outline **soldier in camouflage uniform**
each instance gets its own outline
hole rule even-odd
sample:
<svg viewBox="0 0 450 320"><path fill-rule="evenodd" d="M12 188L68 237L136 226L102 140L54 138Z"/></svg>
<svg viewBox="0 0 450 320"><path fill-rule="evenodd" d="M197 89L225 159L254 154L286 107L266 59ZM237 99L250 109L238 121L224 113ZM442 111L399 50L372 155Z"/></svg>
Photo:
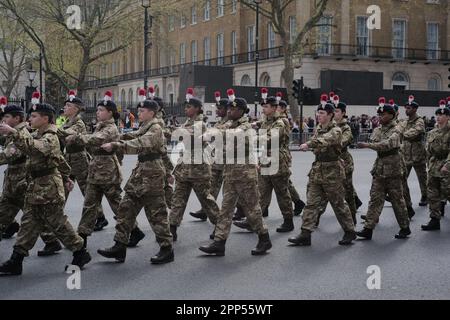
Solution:
<svg viewBox="0 0 450 320"><path fill-rule="evenodd" d="M120 148L126 154L138 154L138 163L125 187L125 195L120 203L116 227L115 244L111 249L97 250L99 254L107 258L112 258L124 263L126 256L126 247L137 216L143 207L149 222L156 236L157 241L161 247L160 252L150 260L154 264L161 264L171 262L175 259L172 247L173 242L169 226L167 207L165 200L164 189L166 174L162 157L167 152L163 133L163 129L157 116L159 105L154 100L145 100L138 105L138 113L141 126L133 140L114 142L103 145L103 149L109 152Z"/></svg>
<svg viewBox="0 0 450 320"><path fill-rule="evenodd" d="M395 120L395 111L393 106L389 104L385 104L379 106L378 111L381 127L376 128L372 135L370 143L359 143L358 148L369 148L377 152L378 155L371 172L373 177L370 198L369 206L363 231L357 232L357 236L371 241L373 230L378 222L380 215L382 211L386 195L389 194L391 199L397 221L401 229L394 237L398 239L405 239L411 234L406 205L403 197L402 178L400 147L400 135Z"/></svg>
<svg viewBox="0 0 450 320"><path fill-rule="evenodd" d="M246 135L244 144L245 150L244 155L244 159L238 159L239 154L237 149L243 145L238 146L235 142L234 136L243 135L252 128L246 115L249 111L245 99L235 97L233 92L229 97L229 118L232 122L227 131L227 137L230 132L230 140L228 137L225 145L227 161L224 167L224 174L223 197L222 207L218 217L214 237L214 241L207 245L199 248L202 252L213 255L220 256L225 256L225 244L228 238L231 227L234 208L239 200L242 206L252 230L257 233L259 239L257 245L251 252L252 255L264 255L272 246L267 227L262 217L262 213L259 201L258 183L257 179L258 175L252 148L250 148L250 137ZM229 163L229 158L234 158L234 163Z"/></svg>
<svg viewBox="0 0 450 320"><path fill-rule="evenodd" d="M343 182L345 179L345 170L340 158L342 150L342 131L333 120L335 108L333 104L325 102L317 107L318 115L319 125L312 139L299 147L302 151L306 151L312 148L316 157L309 175L309 180L307 188L307 204L303 213L303 222L300 235L289 239L289 242L295 245L306 246L311 246L311 236L318 218L319 208L323 200L326 199L330 202L338 221L345 233L343 239L338 243L341 245L350 245L356 237L354 225L349 207L345 200L345 191Z"/></svg>
<svg viewBox="0 0 450 320"><path fill-rule="evenodd" d="M406 114L409 118L402 123L402 138L403 136L402 152L405 158L406 166L406 174L408 178L413 167L418 178L421 191L421 199L419 205L422 206L427 206L427 186L426 157L426 153L424 139L426 133L424 119L416 113L419 106L415 101L412 100L414 99L411 95L409 103L405 105Z"/></svg>
<svg viewBox="0 0 450 320"><path fill-rule="evenodd" d="M355 189L353 185L353 179L354 163L353 158L349 151L348 152L348 147L352 144L353 140L353 135L350 127L347 122L346 113L347 106L344 102L339 102L336 107L335 114L335 119L337 126L341 129L342 133L342 151L340 157L345 170L345 178L344 182L345 196L345 200L347 203L351 212L353 221L356 226L357 223L356 218L356 214L357 210L355 200ZM321 205L319 211L319 218L317 222L318 227L320 216L325 212L327 205L328 201L325 200Z"/></svg>
<svg viewBox="0 0 450 320"><path fill-rule="evenodd" d="M183 141L187 141L187 146L176 167L174 173L176 180L170 216L170 226L174 241L177 241L177 229L181 224L187 203L192 189L194 191L210 221L215 225L217 216L219 212L219 208L211 192L211 167L209 163L209 159L204 158L203 151L206 145L202 137L206 130L205 122L203 122L202 107L202 102L193 96L193 91L190 87L186 96L185 109L188 119L178 132L183 134ZM195 164L195 152L203 163ZM198 145L201 148L194 148Z"/></svg>
<svg viewBox="0 0 450 320"><path fill-rule="evenodd" d="M428 133L426 148L428 156L428 200L431 220L426 225L422 225L422 230L427 231L436 230L440 230L440 225L442 205L442 199L447 199L449 195L449 185L450 141L450 109L445 106L445 101L441 101L439 109L435 112L437 120L437 127Z"/></svg>
<svg viewBox="0 0 450 320"><path fill-rule="evenodd" d="M29 250L33 248L41 231L47 226L66 247L74 253L72 264L81 268L91 260L89 253L83 247L83 239L76 234L63 211L65 200L64 183L59 168L61 164L62 156L58 139L56 126L52 124L55 116L54 108L45 104L35 104L31 112L31 125L37 131L34 137L26 130L17 130L5 124L0 126L0 134L10 134L16 148L29 158L28 166L31 179L25 197L25 207L21 225L11 258L0 267L0 273L10 275L21 275L23 258L28 255Z"/></svg>

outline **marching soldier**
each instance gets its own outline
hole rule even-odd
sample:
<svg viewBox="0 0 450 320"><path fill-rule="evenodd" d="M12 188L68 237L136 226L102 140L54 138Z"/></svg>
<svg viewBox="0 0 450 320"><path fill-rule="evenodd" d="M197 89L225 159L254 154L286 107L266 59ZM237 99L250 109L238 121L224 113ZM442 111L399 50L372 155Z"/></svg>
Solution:
<svg viewBox="0 0 450 320"><path fill-rule="evenodd" d="M424 120L417 113L419 106L414 100L414 96L410 96L409 101L405 106L406 114L409 118L403 122L402 135L403 137L402 152L405 158L407 172L406 173L408 178L413 167L418 178L421 192L421 198L419 206L427 206L427 183L426 160L426 154L425 145L423 141L426 132Z"/></svg>
<svg viewBox="0 0 450 320"><path fill-rule="evenodd" d="M381 127L376 128L372 135L370 143L358 143L358 148L368 148L377 151L377 158L372 169L371 174L373 175L369 206L363 231L357 232L357 236L368 240L372 240L372 235L381 214L386 195L390 196L396 218L401 229L394 237L398 239L405 239L411 234L406 205L403 196L402 177L401 158L400 149L401 145L400 140L401 138L395 120L395 111L393 106L388 103L378 107L377 113L379 114Z"/></svg>
<svg viewBox="0 0 450 320"><path fill-rule="evenodd" d="M423 231L440 230L440 224L442 205L442 200L448 198L449 194L449 169L448 164L450 160L450 109L445 106L445 101L440 101L440 108L436 110L436 114L437 128L433 129L428 135L426 147L428 156L428 200L431 220L425 225L421 226Z"/></svg>
<svg viewBox="0 0 450 320"><path fill-rule="evenodd" d="M22 275L22 265L24 257L28 255L29 250L33 248L40 234L45 228L49 228L66 247L73 252L73 259L72 264L81 268L91 260L90 255L83 246L83 240L73 229L63 211L65 200L64 182L59 169L62 158L56 127L53 123L55 116L55 111L52 106L38 103L32 107L30 121L33 128L38 130L33 137L27 130L18 130L6 124L0 125L0 133L10 135L15 147L29 158L29 175L31 176L25 196L25 207L21 225L11 258L0 267L0 273L11 275ZM70 180L66 182L70 184Z"/></svg>
<svg viewBox="0 0 450 320"><path fill-rule="evenodd" d="M116 227L115 244L111 249L97 250L99 254L107 258L113 258L120 262L124 262L126 257L126 248L138 214L144 208L149 222L156 236L157 241L161 248L159 253L150 259L153 264L161 264L172 262L174 258L172 237L169 226L167 207L165 200L164 189L166 174L162 157L167 152L163 132L163 128L159 125L160 121L157 117L159 106L157 102L152 100L144 100L138 106L139 119L142 124L133 140L114 142L105 144L101 147L107 152L111 152L116 149L122 149L125 154L138 154L138 163L125 187L125 195L120 203Z"/></svg>
<svg viewBox="0 0 450 320"><path fill-rule="evenodd" d="M309 174L309 180L307 188L307 203L303 215L303 222L300 236L289 238L289 242L295 245L306 246L311 246L311 236L318 218L319 208L323 200L326 199L330 202L338 221L345 233L338 245L350 245L355 238L356 240L355 228L350 210L345 200L345 191L343 182L345 179L345 170L340 158L342 150L342 131L336 124L334 120L334 115L335 109L334 105L323 101L318 107L317 112L319 124L317 129L311 140L300 146L301 151L306 151L312 147L316 159Z"/></svg>
<svg viewBox="0 0 450 320"><path fill-rule="evenodd" d="M191 192L193 189L200 202L202 207L211 222L215 225L217 216L219 212L219 208L211 192L211 167L204 158L201 164L195 164L195 152L203 158L203 150L206 146L202 138L206 130L206 127L203 121L202 109L203 105L201 101L194 97L193 89L189 88L186 95L185 110L188 119L179 131L184 133L183 141L190 138L190 144L188 141L185 155L181 156L174 172L176 182L170 216L170 228L173 236L173 240L177 241L177 229L181 224L186 206ZM189 158L190 163L184 163L184 158ZM202 147L197 149L195 147L197 144Z"/></svg>
<svg viewBox="0 0 450 320"><path fill-rule="evenodd" d="M202 252L213 255L220 256L225 256L225 245L229 235L231 227L234 209L238 201L242 204L245 213L252 230L257 233L259 239L257 245L251 252L252 255L264 255L272 246L267 227L262 217L262 213L259 201L258 183L257 179L258 175L254 157L250 145L249 137L245 135L245 159L239 160L245 160L244 164L237 164L238 148L234 140L226 142L226 154L233 154L235 163L231 164L227 162L224 167L224 174L223 197L222 207L217 218L217 222L214 235L214 241L208 245L199 247ZM228 110L229 108L229 118L232 122L228 128L238 135L243 135L248 130L252 128L246 115L249 111L245 99L235 97L234 93L229 96Z"/></svg>

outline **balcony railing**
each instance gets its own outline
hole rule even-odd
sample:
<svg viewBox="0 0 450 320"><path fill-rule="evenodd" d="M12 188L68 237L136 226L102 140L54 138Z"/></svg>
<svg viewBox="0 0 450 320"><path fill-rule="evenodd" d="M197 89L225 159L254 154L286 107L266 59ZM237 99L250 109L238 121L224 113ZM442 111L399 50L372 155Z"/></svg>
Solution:
<svg viewBox="0 0 450 320"><path fill-rule="evenodd" d="M345 58L354 60L367 59L378 61L385 60L392 62L401 61L408 61L411 63L421 62L428 63L441 63L450 64L450 51L444 50L417 49L376 46L368 46L364 44L357 45L335 44L319 44L310 46L304 48L304 55L312 57L315 59L331 57L339 60ZM246 52L239 54L200 61L193 63L188 63L171 66L162 67L148 70L148 77L169 76L179 74L182 69L193 65L210 66L229 66L246 63L255 62L257 52ZM137 80L144 78L144 71L126 74L106 79L93 80L87 82L87 88L93 88L111 86L121 82ZM282 47L259 50L259 60L277 59L284 56Z"/></svg>

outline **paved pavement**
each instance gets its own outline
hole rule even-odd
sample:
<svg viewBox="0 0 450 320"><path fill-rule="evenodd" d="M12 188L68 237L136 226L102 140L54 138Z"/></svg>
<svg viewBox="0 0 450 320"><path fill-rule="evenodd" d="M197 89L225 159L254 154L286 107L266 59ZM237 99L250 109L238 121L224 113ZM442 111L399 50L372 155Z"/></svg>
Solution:
<svg viewBox="0 0 450 320"><path fill-rule="evenodd" d="M427 233L420 231L420 225L428 220L427 210L417 206L420 194L416 177L413 173L409 183L417 215L411 226L413 233L409 240L396 240L392 237L398 230L392 209L387 202L372 242L357 242L351 247L342 247L337 244L342 232L330 208L322 219L320 228L313 235L313 244L310 248L288 247L287 238L297 233L302 218L296 218L296 231L291 234L276 234L275 229L282 221L274 196L270 209L270 215L267 220L274 246L269 255L254 258L250 253L257 241L257 236L233 228L227 247L226 256L221 258L203 256L197 248L206 242L212 229L211 224L194 221L187 212L200 208L198 201L193 194L189 202L183 224L179 231L179 240L175 247L175 262L164 266L152 266L148 259L159 250L143 212L137 219L147 235L138 248L129 250L126 263L118 264L107 261L97 254L96 249L111 246L114 233L114 222L110 208L104 200L104 208L110 223L108 228L90 238L89 247L93 260L81 274L81 290L69 290L66 285L69 275L64 272L64 265L71 261L71 253L65 250L56 256L48 258L38 258L36 253L43 245L40 240L24 263L24 275L16 278L0 278L0 293L0 299L192 299L196 300L247 299L450 299L450 279L446 271L450 261L450 225L448 217L443 220L440 232ZM364 203L358 215L366 211L371 179L369 172L375 157L375 152L363 150L352 151L355 159L355 187ZM308 172L313 158L312 153L294 152L293 157L294 168L293 181L304 199ZM69 198L66 211L75 226L80 220L82 197L77 187ZM381 274L381 290L369 290L367 286L367 268L373 265L379 266ZM0 241L0 261L5 261L10 256L14 240ZM136 161L136 157L126 157L124 164L124 177L128 177Z"/></svg>

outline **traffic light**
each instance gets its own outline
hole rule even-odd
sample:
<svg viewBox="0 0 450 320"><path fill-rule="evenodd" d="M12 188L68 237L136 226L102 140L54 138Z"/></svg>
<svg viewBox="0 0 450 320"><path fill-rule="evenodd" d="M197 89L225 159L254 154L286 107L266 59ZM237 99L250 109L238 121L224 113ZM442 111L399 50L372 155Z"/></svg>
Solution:
<svg viewBox="0 0 450 320"><path fill-rule="evenodd" d="M293 95L296 100L300 103L302 100L303 102L304 94L304 89L303 76L301 79L295 80L293 82Z"/></svg>

